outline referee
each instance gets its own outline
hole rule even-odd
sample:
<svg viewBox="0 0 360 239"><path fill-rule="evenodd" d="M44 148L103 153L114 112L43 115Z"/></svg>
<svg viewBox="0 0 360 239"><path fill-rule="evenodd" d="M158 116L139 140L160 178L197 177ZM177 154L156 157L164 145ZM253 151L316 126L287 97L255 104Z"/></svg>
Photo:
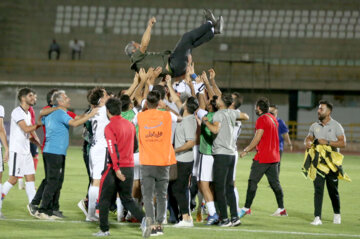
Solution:
<svg viewBox="0 0 360 239"><path fill-rule="evenodd" d="M330 146L337 151L339 151L339 148L344 148L346 145L346 139L343 127L337 121L332 119L330 115L332 114L333 105L329 102L322 99L319 103L319 107L317 112L319 121L311 125L308 136L305 139L305 143L307 148L311 148L312 143L317 139L318 143L321 145L326 145ZM321 214L324 190L325 182L327 186L328 192L332 203L334 215L333 222L335 224L341 224L340 207L340 198L338 190L338 179L336 174L330 170L330 172L323 177L317 175L314 181L314 188L315 192L314 197L314 205L315 209L314 212L315 220L310 224L315 225L321 225Z"/></svg>

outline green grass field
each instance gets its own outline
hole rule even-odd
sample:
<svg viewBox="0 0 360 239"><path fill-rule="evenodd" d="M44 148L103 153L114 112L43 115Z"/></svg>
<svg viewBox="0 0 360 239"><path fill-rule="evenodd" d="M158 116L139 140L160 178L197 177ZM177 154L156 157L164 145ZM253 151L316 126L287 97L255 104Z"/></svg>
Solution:
<svg viewBox="0 0 360 239"><path fill-rule="evenodd" d="M288 217L270 217L277 207L275 199L265 176L259 184L256 197L252 206L252 215L243 218L241 227L223 229L217 226L208 227L200 223L195 223L195 227L190 229L177 229L169 225L165 227L163 238L237 238L241 237L252 238L311 238L360 237L360 194L359 190L360 170L359 156L345 156L344 169L352 179L352 183L341 181L339 185L341 200L342 225L336 225L332 223L333 212L329 198L325 190L323 209L323 225L315 227L309 224L313 219L313 186L311 180L305 180L300 171L303 160L303 154L284 154L282 161L280 178L284 193L285 206L288 212ZM7 218L0 221L0 238L90 238L91 234L98 231L98 223L86 223L84 215L77 207L77 203L86 195L87 179L85 167L83 163L81 149L74 147L69 149L66 164L66 173L60 201L61 209L67 218L65 220L52 222L46 221L41 221L30 216L26 208L27 198L25 191L18 189L17 185L9 193L3 202L3 213ZM111 238L141 238L141 233L138 224L122 223L117 223L115 215L110 214L111 230ZM237 168L237 179L236 183L240 196L240 205L243 206L247 186L252 154L243 159L240 159ZM40 159L36 178L36 185L39 185L43 177L43 168L42 159ZM7 165L5 165L6 170L3 174L3 182L8 179Z"/></svg>

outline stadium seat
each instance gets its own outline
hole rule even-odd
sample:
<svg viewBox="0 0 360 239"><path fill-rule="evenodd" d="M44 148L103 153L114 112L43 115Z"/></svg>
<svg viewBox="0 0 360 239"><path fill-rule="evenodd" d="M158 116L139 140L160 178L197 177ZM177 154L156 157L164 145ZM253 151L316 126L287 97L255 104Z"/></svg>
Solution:
<svg viewBox="0 0 360 239"><path fill-rule="evenodd" d="M96 27L95 29L95 33L98 34L102 34L103 32L103 28L101 27Z"/></svg>

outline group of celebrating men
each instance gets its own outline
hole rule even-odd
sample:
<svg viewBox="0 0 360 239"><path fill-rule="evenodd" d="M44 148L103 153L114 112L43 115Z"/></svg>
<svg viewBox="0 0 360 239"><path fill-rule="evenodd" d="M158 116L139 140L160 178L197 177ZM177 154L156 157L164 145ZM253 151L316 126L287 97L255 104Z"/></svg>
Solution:
<svg viewBox="0 0 360 239"><path fill-rule="evenodd" d="M36 100L36 94L32 89L24 88L17 93L20 105L11 112L10 141L8 148L1 117L0 139L5 150L3 160L9 164L9 178L0 189L3 200L20 176L26 179L25 187L29 202L27 206L30 214L40 219L49 220L64 218L59 205L59 198L64 178L66 155L69 142L69 126L75 127L84 125L84 159L89 177L89 185L86 197L77 204L86 216L86 221L100 221L100 230L95 236L110 236L108 218L109 211L115 209L120 222L126 214L127 218L141 223L143 237L163 235L163 224L169 221L175 223L174 227L190 227L194 226L191 214L193 199L199 189L200 201L204 201L208 212L207 225L218 225L225 227L241 225L240 218L251 213L250 208L256 193L258 183L265 174L275 195L278 207L272 216L286 216L279 176L280 149L279 138L285 135L286 142L292 147L285 125L276 117L277 108L265 98L259 98L254 106L257 116L255 137L240 154L240 158L256 148L257 152L252 163L244 208L239 208L239 196L235 186L236 166L239 155L236 144L241 131L241 122L250 119L248 115L240 110L242 99L239 93L226 94L221 92L215 81L215 71L210 68L208 77L206 72L196 76L191 56L192 49L204 43L222 31L223 17L216 19L209 10L205 10L206 22L198 28L184 35L172 52L151 53L147 52L152 27L157 19L151 18L140 44L131 41L124 50L131 58L132 68L136 71L133 82L127 90L121 91L115 96L100 86L90 90L88 95L89 109L82 115L76 115L69 111L70 99L63 90L53 89L47 95L48 106L44 107L37 122L30 112ZM46 177L35 191L35 168L30 149L30 142L42 148ZM318 142L338 147L345 147L344 131L337 122L331 121L339 128L331 139ZM326 125L333 107L327 101L320 106L319 120ZM45 140L43 146L34 131L43 126ZM311 144L315 137L311 130L306 144ZM337 184L332 188L338 199ZM335 212L340 218L340 205ZM168 220L166 207L171 212ZM3 169L0 164L0 180ZM2 107L0 116L5 117ZM202 221L200 213L196 220ZM320 113L326 116L320 119ZM2 204L0 199L0 217ZM228 214L228 205L230 209L230 218ZM336 141L343 142L340 146Z"/></svg>

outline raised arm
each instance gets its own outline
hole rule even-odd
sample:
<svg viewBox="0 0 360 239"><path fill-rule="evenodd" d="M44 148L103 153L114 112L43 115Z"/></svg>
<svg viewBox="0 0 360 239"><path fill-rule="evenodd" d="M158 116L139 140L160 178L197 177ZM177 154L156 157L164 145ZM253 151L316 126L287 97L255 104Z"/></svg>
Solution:
<svg viewBox="0 0 360 239"><path fill-rule="evenodd" d="M153 26L156 22L156 18L154 17L153 17L149 19L147 27L142 37L141 43L140 46L140 52L145 53L149 44L151 36L151 30Z"/></svg>
<svg viewBox="0 0 360 239"><path fill-rule="evenodd" d="M168 89L169 89L170 95L173 101L176 105L179 110L182 108L182 103L179 97L176 93L172 86L171 80L171 76L170 75L166 75L166 78L165 78Z"/></svg>
<svg viewBox="0 0 360 239"><path fill-rule="evenodd" d="M139 83L139 76L138 72L136 72L133 79L133 82L129 88L129 89L126 90L125 93L127 95L132 99L133 99L133 93Z"/></svg>
<svg viewBox="0 0 360 239"><path fill-rule="evenodd" d="M202 79L204 83L210 99L212 99L215 94L215 93L210 84L205 71L203 71L201 76L201 80Z"/></svg>
<svg viewBox="0 0 360 239"><path fill-rule="evenodd" d="M134 97L139 104L141 102L143 98L142 95L142 91L146 82L148 79L149 74L152 74L153 68L149 68L148 73L146 73L145 69L141 68L139 71L140 82L137 87L134 93Z"/></svg>
<svg viewBox="0 0 360 239"><path fill-rule="evenodd" d="M210 74L210 81L212 85L215 95L218 95L216 96L221 97L222 94L220 90L215 81L215 74L216 76L214 69L210 69L208 70Z"/></svg>

